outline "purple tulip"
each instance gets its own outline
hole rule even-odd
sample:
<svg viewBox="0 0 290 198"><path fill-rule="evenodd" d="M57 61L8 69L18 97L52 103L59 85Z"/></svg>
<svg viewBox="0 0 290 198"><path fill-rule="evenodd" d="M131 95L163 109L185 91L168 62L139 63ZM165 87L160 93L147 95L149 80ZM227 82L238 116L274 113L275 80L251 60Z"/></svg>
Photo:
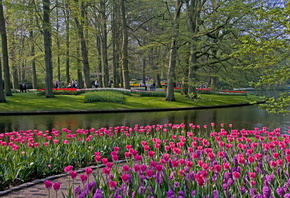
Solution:
<svg viewBox="0 0 290 198"><path fill-rule="evenodd" d="M224 190L227 190L228 186L225 182L222 186Z"/></svg>
<svg viewBox="0 0 290 198"><path fill-rule="evenodd" d="M247 190L246 190L245 186L241 186L240 189L241 193L244 194L245 194Z"/></svg>
<svg viewBox="0 0 290 198"><path fill-rule="evenodd" d="M186 194L182 191L180 191L179 190L178 195L184 197L185 195Z"/></svg>
<svg viewBox="0 0 290 198"><path fill-rule="evenodd" d="M284 198L290 198L290 193L288 193L284 195Z"/></svg>
<svg viewBox="0 0 290 198"><path fill-rule="evenodd" d="M278 187L276 190L277 194L282 197L285 193L286 192L282 189L284 188Z"/></svg>
<svg viewBox="0 0 290 198"><path fill-rule="evenodd" d="M271 194L271 190L268 186L264 186L262 190L263 194L265 198L269 198Z"/></svg>
<svg viewBox="0 0 290 198"><path fill-rule="evenodd" d="M254 197L257 198L264 198L264 196L260 194L258 194Z"/></svg>
<svg viewBox="0 0 290 198"><path fill-rule="evenodd" d="M250 188L249 193L251 197L255 197L253 196L257 195L257 190L254 188Z"/></svg>
<svg viewBox="0 0 290 198"><path fill-rule="evenodd" d="M86 198L87 194L85 192L81 192L78 196L78 198Z"/></svg>
<svg viewBox="0 0 290 198"><path fill-rule="evenodd" d="M103 190L97 189L94 194L92 198L103 198L102 191Z"/></svg>
<svg viewBox="0 0 290 198"><path fill-rule="evenodd" d="M81 188L80 187L76 187L74 190L74 195L76 196L81 193Z"/></svg>
<svg viewBox="0 0 290 198"><path fill-rule="evenodd" d="M196 193L196 190L194 190L191 192L191 196L194 197Z"/></svg>
<svg viewBox="0 0 290 198"><path fill-rule="evenodd" d="M213 193L212 197L215 198L219 198L219 191L218 190L214 190Z"/></svg>
<svg viewBox="0 0 290 198"><path fill-rule="evenodd" d="M229 180L227 182L228 185L231 186L234 184L234 180L231 178L229 178Z"/></svg>
<svg viewBox="0 0 290 198"><path fill-rule="evenodd" d="M172 190L168 190L170 191L166 192L166 196L169 197L171 197L173 195L174 197L174 191Z"/></svg>
<svg viewBox="0 0 290 198"><path fill-rule="evenodd" d="M146 187L144 186L140 186L138 190L138 194L145 194L146 190Z"/></svg>

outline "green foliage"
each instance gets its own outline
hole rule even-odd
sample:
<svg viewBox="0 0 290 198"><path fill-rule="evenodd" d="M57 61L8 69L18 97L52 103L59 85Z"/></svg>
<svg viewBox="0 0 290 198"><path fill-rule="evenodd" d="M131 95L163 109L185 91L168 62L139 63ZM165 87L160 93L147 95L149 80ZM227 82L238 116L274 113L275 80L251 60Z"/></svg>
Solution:
<svg viewBox="0 0 290 198"><path fill-rule="evenodd" d="M85 103L100 102L107 102L120 103L124 104L125 103L125 99L123 94L119 92L111 91L99 91L95 92L92 92L84 94L84 101Z"/></svg>
<svg viewBox="0 0 290 198"><path fill-rule="evenodd" d="M290 108L290 97L288 93L284 93L280 94L280 97L276 98L275 97L265 98L266 102L265 104L258 105L262 108L265 109L270 113L279 113L286 114L290 113L289 106Z"/></svg>

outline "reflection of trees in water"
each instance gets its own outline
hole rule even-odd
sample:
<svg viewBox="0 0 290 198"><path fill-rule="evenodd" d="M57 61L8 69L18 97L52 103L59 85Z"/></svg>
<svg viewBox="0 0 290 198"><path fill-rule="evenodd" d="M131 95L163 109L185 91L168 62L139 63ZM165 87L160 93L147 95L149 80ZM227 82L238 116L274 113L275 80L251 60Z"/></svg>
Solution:
<svg viewBox="0 0 290 198"><path fill-rule="evenodd" d="M283 117L282 115L276 115L268 114L266 111L262 110L255 106L244 106L246 107L224 108L185 111L151 112L115 113L83 114L44 115L16 116L0 116L0 132L6 132L24 130L31 130L35 129L44 131L53 129L60 130L63 128L67 128L71 130L75 130L79 128L84 129L88 129L93 128L98 129L104 127L126 126L133 127L137 124L137 125L141 126L172 123L173 124L178 124L183 123L187 126L190 122L196 125L210 125L211 121L217 125L223 123L227 126L232 123L235 129L252 129L256 127L266 126L273 130L275 128L280 127L286 131L289 124L290 116Z"/></svg>

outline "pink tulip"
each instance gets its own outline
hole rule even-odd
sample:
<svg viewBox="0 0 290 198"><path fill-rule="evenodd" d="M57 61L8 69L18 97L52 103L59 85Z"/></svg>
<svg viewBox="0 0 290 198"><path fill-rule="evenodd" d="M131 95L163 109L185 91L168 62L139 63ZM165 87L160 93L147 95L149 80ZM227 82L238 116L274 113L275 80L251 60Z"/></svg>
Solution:
<svg viewBox="0 0 290 198"><path fill-rule="evenodd" d="M256 185L256 181L252 180L250 180L250 184L251 186L255 186Z"/></svg>
<svg viewBox="0 0 290 198"><path fill-rule="evenodd" d="M230 168L230 163L223 163L223 167L225 170L229 170Z"/></svg>
<svg viewBox="0 0 290 198"><path fill-rule="evenodd" d="M154 174L154 171L152 170L148 170L146 171L146 175L148 178L152 178Z"/></svg>
<svg viewBox="0 0 290 198"><path fill-rule="evenodd" d="M128 151L131 147L132 149L132 145L127 145L125 146Z"/></svg>
<svg viewBox="0 0 290 198"><path fill-rule="evenodd" d="M117 186L117 182L115 181L109 181L109 186L110 190L114 190Z"/></svg>
<svg viewBox="0 0 290 198"><path fill-rule="evenodd" d="M76 178L77 174L77 172L75 171L71 171L70 174L71 178L74 179Z"/></svg>
<svg viewBox="0 0 290 198"><path fill-rule="evenodd" d="M64 169L64 172L68 172L67 173L72 171L73 170L73 166L72 165L68 165L70 166L66 166Z"/></svg>
<svg viewBox="0 0 290 198"><path fill-rule="evenodd" d="M215 166L214 164L214 171L216 172L220 172L221 170L221 165L220 164L216 164Z"/></svg>
<svg viewBox="0 0 290 198"><path fill-rule="evenodd" d="M56 182L54 183L53 184L53 188L56 192L57 191L60 189L60 184L61 186L60 182Z"/></svg>
<svg viewBox="0 0 290 198"><path fill-rule="evenodd" d="M99 163L101 162L102 158L100 155L95 155L95 161Z"/></svg>
<svg viewBox="0 0 290 198"><path fill-rule="evenodd" d="M234 180L241 178L239 177L241 176L239 172L233 171L232 175Z"/></svg>
<svg viewBox="0 0 290 198"><path fill-rule="evenodd" d="M275 161L270 161L269 163L271 168L275 168L277 166L277 162Z"/></svg>
<svg viewBox="0 0 290 198"><path fill-rule="evenodd" d="M88 167L84 169L86 170L85 171L87 175L89 175L93 172L92 168Z"/></svg>
<svg viewBox="0 0 290 198"><path fill-rule="evenodd" d="M249 156L248 159L247 159L249 163L253 163L255 160L256 159L252 156Z"/></svg>
<svg viewBox="0 0 290 198"><path fill-rule="evenodd" d="M108 158L102 158L101 160L103 164L109 163L108 162Z"/></svg>
<svg viewBox="0 0 290 198"><path fill-rule="evenodd" d="M86 174L83 174L79 176L83 184L84 183L87 181L88 177Z"/></svg>
<svg viewBox="0 0 290 198"><path fill-rule="evenodd" d="M53 184L52 181L48 180L44 181L44 184L47 189L51 189Z"/></svg>
<svg viewBox="0 0 290 198"><path fill-rule="evenodd" d="M248 174L250 178L251 179L255 179L256 177L256 173L254 172L249 172Z"/></svg>
<svg viewBox="0 0 290 198"><path fill-rule="evenodd" d="M124 165L122 168L122 169L124 172L128 172L130 170L130 166L128 165Z"/></svg>
<svg viewBox="0 0 290 198"><path fill-rule="evenodd" d="M153 151L148 151L148 157L152 157L150 158L154 157L155 152Z"/></svg>
<svg viewBox="0 0 290 198"><path fill-rule="evenodd" d="M155 167L157 172L161 172L163 170L163 166L161 165L156 165L156 167Z"/></svg>
<svg viewBox="0 0 290 198"><path fill-rule="evenodd" d="M136 172L138 172L140 170L140 166L137 164L133 166L133 170Z"/></svg>
<svg viewBox="0 0 290 198"><path fill-rule="evenodd" d="M130 177L130 175L128 174L122 174L121 177L122 181L126 183L129 181Z"/></svg>

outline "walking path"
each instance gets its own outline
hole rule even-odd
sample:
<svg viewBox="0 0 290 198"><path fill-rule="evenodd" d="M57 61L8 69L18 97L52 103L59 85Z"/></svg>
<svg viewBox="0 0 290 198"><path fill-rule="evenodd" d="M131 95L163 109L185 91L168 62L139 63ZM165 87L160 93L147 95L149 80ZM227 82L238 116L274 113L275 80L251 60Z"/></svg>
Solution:
<svg viewBox="0 0 290 198"><path fill-rule="evenodd" d="M50 198L61 198L63 197L62 193L66 194L69 187L69 182L71 182L70 184L72 187L72 181L69 174L60 174L58 175L52 176L42 179L38 179L31 182L25 183L21 185L13 187L6 191L0 191L0 197L3 198L41 198L48 197L48 190L45 188L44 181L49 180L53 182L58 182L62 183L60 188L56 193L52 188L51 191ZM77 177L74 182L74 187L81 186L82 186L81 180ZM91 166L92 170L93 168L93 173L99 170L103 166ZM84 168L77 170L78 174L79 175L84 173ZM94 178L92 173L89 177L89 181L94 181Z"/></svg>

